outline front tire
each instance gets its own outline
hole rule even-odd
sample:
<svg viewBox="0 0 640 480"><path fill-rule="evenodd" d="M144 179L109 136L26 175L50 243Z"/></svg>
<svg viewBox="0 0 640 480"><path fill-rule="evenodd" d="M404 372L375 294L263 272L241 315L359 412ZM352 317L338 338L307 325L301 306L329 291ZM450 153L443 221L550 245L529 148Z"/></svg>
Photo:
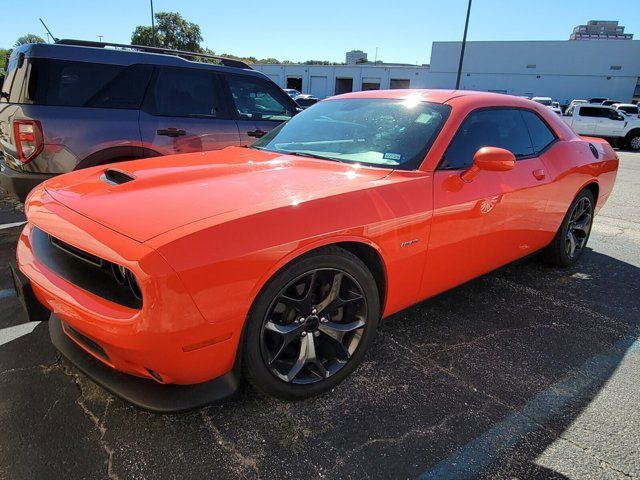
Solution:
<svg viewBox="0 0 640 480"><path fill-rule="evenodd" d="M590 235L594 214L595 201L590 190L584 188L576 197L571 204L564 219L553 240L542 252L543 260L548 264L559 267L566 268L576 263L582 255Z"/></svg>
<svg viewBox="0 0 640 480"><path fill-rule="evenodd" d="M379 294L375 280L369 269L358 257L340 247L325 247L305 255L282 269L268 282L256 299L247 319L243 364L244 375L253 386L267 394L285 400L297 400L317 395L332 389L354 370L360 362L374 337L380 315Z"/></svg>

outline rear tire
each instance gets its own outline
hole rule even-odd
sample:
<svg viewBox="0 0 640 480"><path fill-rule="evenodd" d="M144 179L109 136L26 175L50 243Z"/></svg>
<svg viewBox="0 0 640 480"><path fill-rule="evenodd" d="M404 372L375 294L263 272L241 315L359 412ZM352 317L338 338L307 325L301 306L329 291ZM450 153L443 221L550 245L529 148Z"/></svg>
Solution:
<svg viewBox="0 0 640 480"><path fill-rule="evenodd" d="M357 256L339 247L323 247L301 257L277 272L261 291L251 309L247 320L243 359L244 377L257 389L271 396L286 400L298 400L321 394L335 387L357 367L374 338L380 315L380 301L376 282L371 272Z"/></svg>
<svg viewBox="0 0 640 480"><path fill-rule="evenodd" d="M628 133L626 139L626 145L630 150L635 151L640 151L640 130L636 129Z"/></svg>
<svg viewBox="0 0 640 480"><path fill-rule="evenodd" d="M561 225L552 241L542 252L542 259L547 264L563 268L569 267L577 262L582 255L590 235L594 214L594 209L595 203L593 195L589 189L583 189L576 197L571 204L565 216Z"/></svg>

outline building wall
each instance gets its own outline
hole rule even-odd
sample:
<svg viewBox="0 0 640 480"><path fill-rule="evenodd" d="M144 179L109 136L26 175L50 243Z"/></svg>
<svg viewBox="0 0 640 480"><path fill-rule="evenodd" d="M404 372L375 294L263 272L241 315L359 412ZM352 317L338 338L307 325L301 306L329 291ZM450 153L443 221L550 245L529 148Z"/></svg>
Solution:
<svg viewBox="0 0 640 480"><path fill-rule="evenodd" d="M409 80L410 88L431 88L428 79L429 67L406 67L372 66L351 66L347 65L327 66L323 65L273 64L253 65L253 68L266 74L282 88L286 88L288 77L298 77L302 79L302 92L312 94L322 99L335 94L335 84L336 78L353 78L353 91L361 91L363 82L371 83L376 81L380 82L380 89L389 89L391 85L391 79L400 79Z"/></svg>
<svg viewBox="0 0 640 480"><path fill-rule="evenodd" d="M640 79L640 41L603 40L599 41L543 41L499 42L467 42L461 85L462 89L503 92L508 94L534 96L548 96L566 104L572 99L602 96L626 102L630 102ZM303 93L311 93L320 98L335 95L335 78L353 78L353 91L361 91L363 81L369 83L379 80L381 89L390 88L391 79L409 79L410 88L454 88L460 51L460 42L433 42L430 66L350 65L325 66L321 65L254 65L285 89L288 75L301 77Z"/></svg>
<svg viewBox="0 0 640 480"><path fill-rule="evenodd" d="M640 41L538 41L504 42L467 42L461 84L462 89L501 90L510 94L534 96L549 96L562 102L577 98L604 96L624 101L631 101L640 73ZM430 74L438 79L432 83L440 88L454 87L460 51L460 42L433 42Z"/></svg>

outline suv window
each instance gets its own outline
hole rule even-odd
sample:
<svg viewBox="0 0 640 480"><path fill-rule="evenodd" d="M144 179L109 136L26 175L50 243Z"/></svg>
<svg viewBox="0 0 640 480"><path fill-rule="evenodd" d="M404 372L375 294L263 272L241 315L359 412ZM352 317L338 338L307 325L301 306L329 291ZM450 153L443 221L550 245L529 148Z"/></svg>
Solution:
<svg viewBox="0 0 640 480"><path fill-rule="evenodd" d="M151 109L154 114L164 116L189 117L200 117L217 118L225 116L224 100L220 92L215 73L205 70L182 68L159 68L151 98Z"/></svg>
<svg viewBox="0 0 640 480"><path fill-rule="evenodd" d="M530 135L533 146L534 153L538 154L557 139L552 130L548 127L538 115L531 111L527 110L522 110L521 113Z"/></svg>
<svg viewBox="0 0 640 480"><path fill-rule="evenodd" d="M91 100L122 72L126 67L118 65L101 64L36 58L31 60L31 69L27 97L28 102L41 105L68 106L91 106Z"/></svg>
<svg viewBox="0 0 640 480"><path fill-rule="evenodd" d="M243 119L284 121L289 119L294 115L292 102L289 97L274 84L262 79L246 76L230 75L226 77L238 115Z"/></svg>
<svg viewBox="0 0 640 480"><path fill-rule="evenodd" d="M596 107L581 107L579 110L579 116L589 117L602 118L608 116L606 111L607 109Z"/></svg>
<svg viewBox="0 0 640 480"><path fill-rule="evenodd" d="M491 146L503 148L512 152L517 159L532 155L533 149L530 136L520 111L516 109L485 109L471 113L465 120L455 135L444 156L441 168L457 169L471 166L474 154L481 148L485 146Z"/></svg>

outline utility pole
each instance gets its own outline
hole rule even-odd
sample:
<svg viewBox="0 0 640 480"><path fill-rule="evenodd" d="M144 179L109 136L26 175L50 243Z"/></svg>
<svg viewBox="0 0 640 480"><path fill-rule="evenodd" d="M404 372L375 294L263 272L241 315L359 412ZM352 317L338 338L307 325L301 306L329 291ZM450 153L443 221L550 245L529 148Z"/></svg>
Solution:
<svg viewBox="0 0 640 480"><path fill-rule="evenodd" d="M99 41L102 42L103 35L98 35Z"/></svg>
<svg viewBox="0 0 640 480"><path fill-rule="evenodd" d="M468 0L468 6L466 18L460 55L459 64L457 75L456 86L456 90L460 88L460 82L465 51L467 34L470 15L471 7L472 0Z"/></svg>
<svg viewBox="0 0 640 480"><path fill-rule="evenodd" d="M155 26L154 13L153 4L153 0L150 0L151 11L152 31L152 36L153 46L155 47L157 46L156 37Z"/></svg>
<svg viewBox="0 0 640 480"><path fill-rule="evenodd" d="M378 47L377 46L375 50L374 65L377 65Z"/></svg>

